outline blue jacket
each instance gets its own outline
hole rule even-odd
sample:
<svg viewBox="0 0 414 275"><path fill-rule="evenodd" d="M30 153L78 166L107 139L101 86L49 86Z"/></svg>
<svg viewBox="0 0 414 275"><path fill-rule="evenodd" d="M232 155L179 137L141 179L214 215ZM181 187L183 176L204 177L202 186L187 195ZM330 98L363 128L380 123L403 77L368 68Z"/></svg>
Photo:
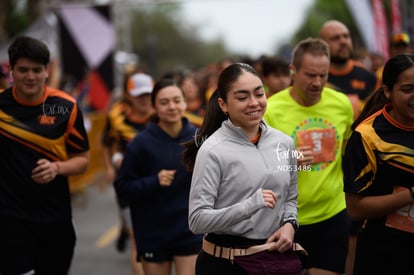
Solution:
<svg viewBox="0 0 414 275"><path fill-rule="evenodd" d="M184 118L182 130L177 137L173 138L164 132L157 124L150 122L145 129L128 144L115 186L117 192L129 200L135 240L139 250L143 252L157 251L179 246L193 245L198 243L201 245L202 236L191 233L188 226L188 205L191 180L191 173L186 170L182 163L183 142L187 141L193 138L196 128ZM161 186L158 179L158 172L163 169L176 170L175 176L171 186L165 187Z"/></svg>

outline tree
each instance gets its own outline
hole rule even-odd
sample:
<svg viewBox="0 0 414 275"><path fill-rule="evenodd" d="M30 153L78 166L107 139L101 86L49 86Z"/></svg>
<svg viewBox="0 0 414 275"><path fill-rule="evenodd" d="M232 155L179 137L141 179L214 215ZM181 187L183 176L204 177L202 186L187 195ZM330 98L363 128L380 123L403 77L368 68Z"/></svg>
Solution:
<svg viewBox="0 0 414 275"><path fill-rule="evenodd" d="M26 29L53 4L54 0L32 0L28 1L20 0L7 0L3 1L0 1L0 44L4 43L9 39L15 36Z"/></svg>
<svg viewBox="0 0 414 275"><path fill-rule="evenodd" d="M163 3L165 4L146 5L132 11L132 43L133 51L139 55L141 60L147 67L150 73L156 76L174 68L195 68L199 66L203 66L219 59L223 56L229 54L225 46L223 41L218 40L211 42L202 41L198 36L197 27L186 24L181 20L181 9L178 4L170 3Z"/></svg>
<svg viewBox="0 0 414 275"><path fill-rule="evenodd" d="M351 35L352 39L356 49L362 47L363 44L360 36L359 31L354 22L346 4L344 0L338 0L334 1L330 0L316 0L314 4L310 8L307 16L298 30L294 35L291 41L294 46L297 43L301 40L307 37L319 37L319 32L320 28L324 22L328 20L335 19L341 21L349 28Z"/></svg>

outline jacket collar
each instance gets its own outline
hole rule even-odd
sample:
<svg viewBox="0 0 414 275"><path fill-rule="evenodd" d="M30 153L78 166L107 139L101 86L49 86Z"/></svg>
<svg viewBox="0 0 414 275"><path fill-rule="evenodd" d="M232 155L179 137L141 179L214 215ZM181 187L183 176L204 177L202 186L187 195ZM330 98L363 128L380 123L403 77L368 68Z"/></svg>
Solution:
<svg viewBox="0 0 414 275"><path fill-rule="evenodd" d="M225 136L229 136L237 141L245 143L246 142L251 143L249 139L244 130L240 127L235 126L230 120L231 119L226 119L228 120L223 121L222 125L221 130ZM261 137L262 137L259 141L267 134L268 130L268 125L262 120L260 123L259 127L261 128Z"/></svg>

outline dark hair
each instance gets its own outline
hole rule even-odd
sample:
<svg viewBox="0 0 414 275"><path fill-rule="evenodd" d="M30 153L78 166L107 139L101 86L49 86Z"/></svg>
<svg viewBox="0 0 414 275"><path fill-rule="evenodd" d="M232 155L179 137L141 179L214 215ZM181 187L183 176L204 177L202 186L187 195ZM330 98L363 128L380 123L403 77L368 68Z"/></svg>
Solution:
<svg viewBox="0 0 414 275"><path fill-rule="evenodd" d="M201 126L194 139L184 143L185 149L183 153L183 164L190 170L192 170L194 166L196 155L202 142L217 130L221 125L223 121L227 120L227 115L223 112L218 104L218 99L220 98L225 102L227 102L227 96L234 82L236 82L243 72L249 72L255 75L259 78L258 74L252 66L244 63L233 63L224 69L219 76L217 88L208 102L206 113Z"/></svg>
<svg viewBox="0 0 414 275"><path fill-rule="evenodd" d="M16 63L19 58L26 58L35 62L43 64L45 66L47 66L50 60L50 53L46 45L41 41L31 37L27 36L19 36L12 42L8 49L9 61L11 68L13 69Z"/></svg>
<svg viewBox="0 0 414 275"><path fill-rule="evenodd" d="M401 55L397 55L388 60L385 65L383 70L382 79L382 84L392 91L395 84L396 84L401 73L410 68L414 66L414 55L403 54ZM385 97L383 86L369 96L359 117L356 119L352 125L352 130L354 130L361 122L374 113L378 111L391 101Z"/></svg>
<svg viewBox="0 0 414 275"><path fill-rule="evenodd" d="M283 59L278 57L265 57L261 62L262 74L265 78L266 77L272 74L279 75L284 75L289 76L290 72L289 71L289 63Z"/></svg>
<svg viewBox="0 0 414 275"><path fill-rule="evenodd" d="M155 107L156 98L160 90L166 87L171 86L175 86L179 88L180 88L181 92L183 93L181 89L175 80L171 78L162 78L156 82L153 88L151 95L151 102L154 107Z"/></svg>

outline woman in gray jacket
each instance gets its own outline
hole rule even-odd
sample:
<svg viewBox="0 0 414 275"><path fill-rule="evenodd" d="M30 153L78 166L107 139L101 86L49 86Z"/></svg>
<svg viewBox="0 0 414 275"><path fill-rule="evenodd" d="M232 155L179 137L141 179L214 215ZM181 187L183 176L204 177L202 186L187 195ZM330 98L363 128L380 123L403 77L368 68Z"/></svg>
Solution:
<svg viewBox="0 0 414 275"><path fill-rule="evenodd" d="M297 171L307 167L298 167L295 163L301 152L295 151L292 139L283 133L266 125L262 118L266 108L266 97L262 82L256 71L249 64L235 63L224 69L219 78L217 89L210 100L205 118L200 130L193 140L187 143L183 158L186 165L193 170L189 203L189 226L193 233L207 233L203 242L203 248L197 259L196 274L250 274L249 267L258 264L263 267L260 274L285 274L278 268L287 268L290 274L301 274L300 260L293 251L294 246L293 241L297 223ZM282 258L284 262L281 267L276 264ZM272 264L263 263L267 258Z"/></svg>

